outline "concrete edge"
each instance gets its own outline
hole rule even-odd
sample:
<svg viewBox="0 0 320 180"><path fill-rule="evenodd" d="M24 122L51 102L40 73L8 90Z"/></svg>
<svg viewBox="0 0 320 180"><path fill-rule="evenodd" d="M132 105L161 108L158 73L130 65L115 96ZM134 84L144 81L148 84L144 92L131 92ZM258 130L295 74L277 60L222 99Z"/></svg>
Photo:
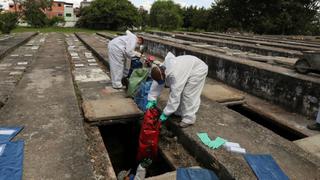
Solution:
<svg viewBox="0 0 320 180"><path fill-rule="evenodd" d="M0 63L2 59L10 53L16 49L20 46L24 44L30 40L30 39L39 34L38 32L34 32L36 33L32 33L30 36L25 39L21 41L15 45L11 47L6 49L5 52L0 55Z"/></svg>

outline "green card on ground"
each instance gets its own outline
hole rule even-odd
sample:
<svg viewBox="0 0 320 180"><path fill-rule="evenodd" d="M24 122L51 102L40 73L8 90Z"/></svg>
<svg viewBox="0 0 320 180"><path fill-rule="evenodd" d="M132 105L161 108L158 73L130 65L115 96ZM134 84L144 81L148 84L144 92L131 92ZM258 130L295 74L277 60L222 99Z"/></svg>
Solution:
<svg viewBox="0 0 320 180"><path fill-rule="evenodd" d="M212 149L216 149L220 147L227 142L227 141L220 137L218 137L213 141L210 139L207 133L199 133L197 134L200 139L201 140L203 144L207 145L208 147Z"/></svg>
<svg viewBox="0 0 320 180"><path fill-rule="evenodd" d="M208 135L207 133L199 133L197 134L201 141L206 145L208 145L211 141L211 140Z"/></svg>
<svg viewBox="0 0 320 180"><path fill-rule="evenodd" d="M215 149L216 149L220 147L227 142L227 141L221 138L222 137L218 137L212 142L214 142L213 145L213 147L209 147Z"/></svg>

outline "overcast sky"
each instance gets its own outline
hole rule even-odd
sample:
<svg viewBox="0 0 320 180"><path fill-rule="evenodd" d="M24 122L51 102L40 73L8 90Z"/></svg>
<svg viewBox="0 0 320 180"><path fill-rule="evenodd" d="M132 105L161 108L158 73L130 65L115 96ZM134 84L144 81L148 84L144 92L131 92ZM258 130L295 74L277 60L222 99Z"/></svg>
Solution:
<svg viewBox="0 0 320 180"><path fill-rule="evenodd" d="M213 1L214 0L173 0L177 3L181 4L182 6L186 6L195 5L201 7L210 7L210 6ZM156 0L130 0L134 5L138 7L141 5L148 9L152 6L150 5ZM63 1L73 3L78 7L80 3L83 0L60 0ZM11 1L9 0L0 0L0 3L4 4L4 5ZM6 6L7 8L7 5Z"/></svg>

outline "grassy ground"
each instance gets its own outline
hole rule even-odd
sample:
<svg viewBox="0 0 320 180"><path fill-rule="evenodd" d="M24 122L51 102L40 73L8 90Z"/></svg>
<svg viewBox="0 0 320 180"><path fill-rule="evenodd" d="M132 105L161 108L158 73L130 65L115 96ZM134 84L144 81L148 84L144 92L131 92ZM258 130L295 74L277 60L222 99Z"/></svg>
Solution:
<svg viewBox="0 0 320 180"><path fill-rule="evenodd" d="M12 31L12 33L29 32L43 32L41 33L56 32L68 33L81 32L93 33L100 32L105 32L116 33L115 31L103 30L95 30L80 28L72 28L54 27L37 28L25 27L18 27Z"/></svg>

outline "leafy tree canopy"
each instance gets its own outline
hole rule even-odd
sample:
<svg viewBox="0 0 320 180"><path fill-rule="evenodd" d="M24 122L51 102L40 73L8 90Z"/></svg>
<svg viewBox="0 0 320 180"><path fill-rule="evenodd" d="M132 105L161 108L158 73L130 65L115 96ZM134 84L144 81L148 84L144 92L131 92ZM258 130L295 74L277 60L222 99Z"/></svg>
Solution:
<svg viewBox="0 0 320 180"><path fill-rule="evenodd" d="M181 8L178 4L176 4L171 0L158 0L153 3L153 4L150 11L150 18L151 24L153 27L157 27L166 30L176 29L180 27L183 23L183 18Z"/></svg>
<svg viewBox="0 0 320 180"><path fill-rule="evenodd" d="M92 1L91 5L80 10L82 16L79 21L77 25L82 27L86 27L96 29L108 29L115 30L128 28L138 24L139 20L138 12L132 3L127 0L96 0Z"/></svg>

